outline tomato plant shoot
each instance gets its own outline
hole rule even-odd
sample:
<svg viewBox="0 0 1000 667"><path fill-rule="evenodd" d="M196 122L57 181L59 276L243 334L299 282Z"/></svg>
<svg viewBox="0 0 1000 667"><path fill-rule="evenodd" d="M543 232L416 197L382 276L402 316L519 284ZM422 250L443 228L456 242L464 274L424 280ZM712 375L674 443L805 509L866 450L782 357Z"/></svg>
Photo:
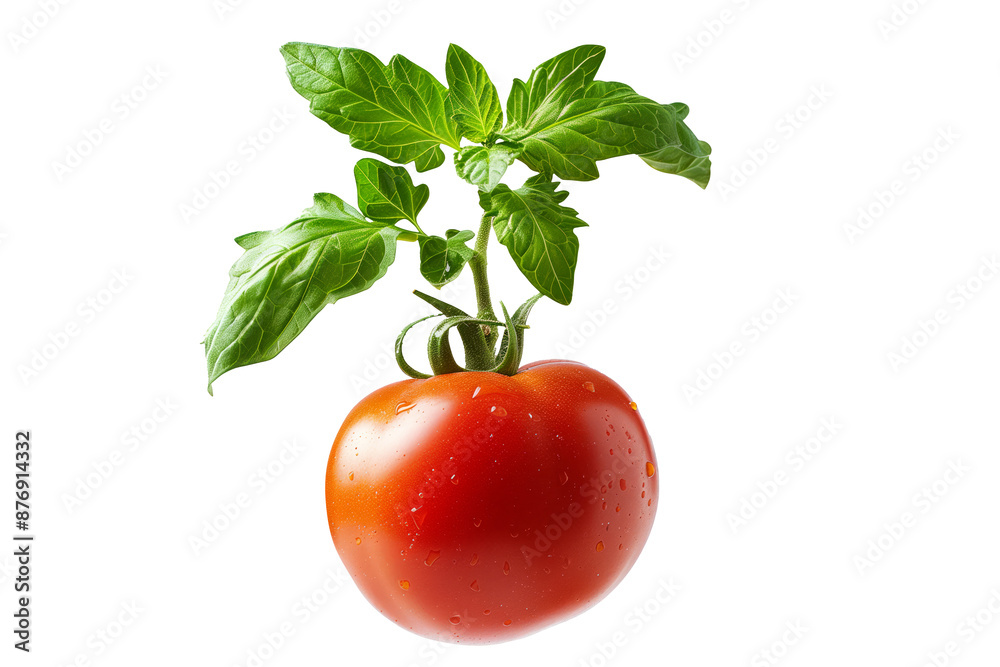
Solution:
<svg viewBox="0 0 1000 667"><path fill-rule="evenodd" d="M477 644L497 643L528 635L587 610L612 591L634 565L651 531L658 501L659 466L636 399L605 375L577 362L553 360L522 364L529 315L540 298L571 304L582 221L558 180L589 181L598 178L598 161L634 155L657 171L684 177L705 188L710 177L710 148L686 126L687 105L655 102L624 84L596 79L606 49L585 45L555 56L512 84L505 108L483 65L457 45L447 49L444 82L399 54L386 64L363 50L291 42L281 48L291 86L309 102L310 111L371 156L354 165L357 208L335 194L316 193L312 205L283 227L237 237L244 253L233 266L221 306L205 340L209 387L225 372L274 358L326 307L368 289L394 265L398 244L415 243L406 260L437 290L466 273L475 288L475 307L467 309L414 289L437 313L407 325L396 338L396 361L407 378L374 391L351 410L335 438L325 476L326 509L335 548L362 593L379 612L403 628L438 641ZM450 149L457 175L478 190L480 208L471 229L434 230L420 214L431 194L406 168L424 172L443 166ZM514 310L492 299L487 273L487 251L493 235L537 293ZM428 325L426 366L404 358L404 341L421 321ZM517 188L502 182L516 160L536 173Z"/></svg>

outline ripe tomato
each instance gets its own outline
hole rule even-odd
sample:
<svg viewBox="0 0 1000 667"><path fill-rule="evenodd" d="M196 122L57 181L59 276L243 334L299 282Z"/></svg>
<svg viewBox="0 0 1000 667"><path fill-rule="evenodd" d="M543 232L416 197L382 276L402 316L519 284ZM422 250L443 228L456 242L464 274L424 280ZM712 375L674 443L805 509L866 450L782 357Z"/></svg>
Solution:
<svg viewBox="0 0 1000 667"><path fill-rule="evenodd" d="M331 534L339 554L362 593L385 616L406 629L435 640L468 643L495 643L524 636L580 613L606 596L624 577L638 557L652 527L658 496L655 458L647 430L629 396L613 380L582 364L566 361L547 361L526 365L513 377L483 372L458 373L395 383L366 396L349 414L334 443L327 470L326 497Z"/></svg>

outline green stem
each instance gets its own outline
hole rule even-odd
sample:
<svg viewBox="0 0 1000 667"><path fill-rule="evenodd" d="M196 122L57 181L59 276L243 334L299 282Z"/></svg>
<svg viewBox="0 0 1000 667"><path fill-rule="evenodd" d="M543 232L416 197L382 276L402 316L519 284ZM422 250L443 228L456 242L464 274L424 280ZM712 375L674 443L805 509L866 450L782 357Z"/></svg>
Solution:
<svg viewBox="0 0 1000 667"><path fill-rule="evenodd" d="M497 320L492 304L487 274L487 249L491 231L493 216L483 215L474 248L474 254L469 264L473 277L476 293L478 313L476 317L480 319ZM492 349L497 339L497 328L488 326L483 326L488 346Z"/></svg>
<svg viewBox="0 0 1000 667"><path fill-rule="evenodd" d="M420 227L416 220L409 220L419 234L423 236L426 235L424 232Z"/></svg>

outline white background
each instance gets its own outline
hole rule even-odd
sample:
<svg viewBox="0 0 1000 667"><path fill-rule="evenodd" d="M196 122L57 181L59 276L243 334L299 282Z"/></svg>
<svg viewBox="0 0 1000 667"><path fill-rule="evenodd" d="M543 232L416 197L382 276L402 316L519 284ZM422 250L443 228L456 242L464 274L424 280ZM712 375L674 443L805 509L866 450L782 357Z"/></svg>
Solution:
<svg viewBox="0 0 1000 667"><path fill-rule="evenodd" d="M1000 653L1000 459L997 433L1000 283L982 263L1000 252L995 204L1000 6L986 2L908 2L894 18L892 0L665 3L617 1L470 3L419 0L342 2L246 0L222 12L209 0L152 3L106 0L54 3L47 19L35 0L6 0L2 6L0 276L4 297L2 406L4 535L9 531L14 430L34 430L34 652L27 657L11 649L11 549L2 548L4 664L247 665L269 635L288 622L294 633L263 664L492 665L591 664L766 665L771 650L783 665L924 665L934 653L939 664L995 665ZM601 181L566 185L584 220L575 301L568 309L548 302L536 310L525 359L571 356L612 376L636 398L657 446L662 493L658 521L639 563L612 596L582 616L523 640L488 648L432 645L383 619L345 578L327 530L322 486L329 447L344 415L365 392L401 377L384 353L401 327L419 314L416 245L403 244L389 276L369 292L327 309L277 360L226 375L208 397L200 339L215 315L239 234L289 223L322 190L353 197L352 165L362 155L308 111L287 83L278 47L287 40L352 45L368 25L368 48L384 60L399 51L443 79L445 47L454 40L485 63L505 100L510 81L565 48L597 42L610 49L599 79L626 81L647 97L690 104L690 126L714 147L715 176L707 191L628 159L603 162ZM476 228L476 194L446 167L416 178L432 187L424 228ZM495 296L515 305L532 291L496 244L490 257ZM243 492L252 502L197 555L189 541ZM195 217L180 213L230 160L241 170ZM843 426L802 466L787 456L816 434L825 418ZM255 477L293 439L302 450L261 492ZM57 167L103 123L112 130L67 174ZM784 289L795 304L774 320L768 309ZM467 273L452 296L465 305L473 299ZM88 478L100 481L85 500L66 506ZM294 116L278 133L267 134L276 110ZM123 606L137 605L137 618L118 635ZM681 589L665 604L655 599L663 580ZM600 651L618 631L621 644L609 660ZM92 476L118 450L111 477ZM866 230L856 226L860 208L874 212ZM729 363L723 352L738 341L744 353ZM175 407L157 424L157 400ZM684 394L703 371L702 394ZM132 428L144 435L134 449L125 438ZM319 600L306 619L302 598ZM97 633L118 634L109 647Z"/></svg>

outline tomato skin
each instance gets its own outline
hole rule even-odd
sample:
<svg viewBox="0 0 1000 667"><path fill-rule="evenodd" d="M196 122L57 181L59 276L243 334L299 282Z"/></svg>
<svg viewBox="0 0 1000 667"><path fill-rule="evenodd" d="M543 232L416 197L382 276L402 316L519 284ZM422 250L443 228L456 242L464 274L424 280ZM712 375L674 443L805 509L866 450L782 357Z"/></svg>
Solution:
<svg viewBox="0 0 1000 667"><path fill-rule="evenodd" d="M482 372L459 373L395 383L366 396L348 415L334 443L327 470L326 497L331 534L340 557L365 597L384 615L405 629L438 641L478 644L501 642L524 636L583 612L608 594L631 569L650 533L657 505L658 480L655 456L644 423L627 394L609 378L581 363L547 360L526 365L514 377Z"/></svg>

